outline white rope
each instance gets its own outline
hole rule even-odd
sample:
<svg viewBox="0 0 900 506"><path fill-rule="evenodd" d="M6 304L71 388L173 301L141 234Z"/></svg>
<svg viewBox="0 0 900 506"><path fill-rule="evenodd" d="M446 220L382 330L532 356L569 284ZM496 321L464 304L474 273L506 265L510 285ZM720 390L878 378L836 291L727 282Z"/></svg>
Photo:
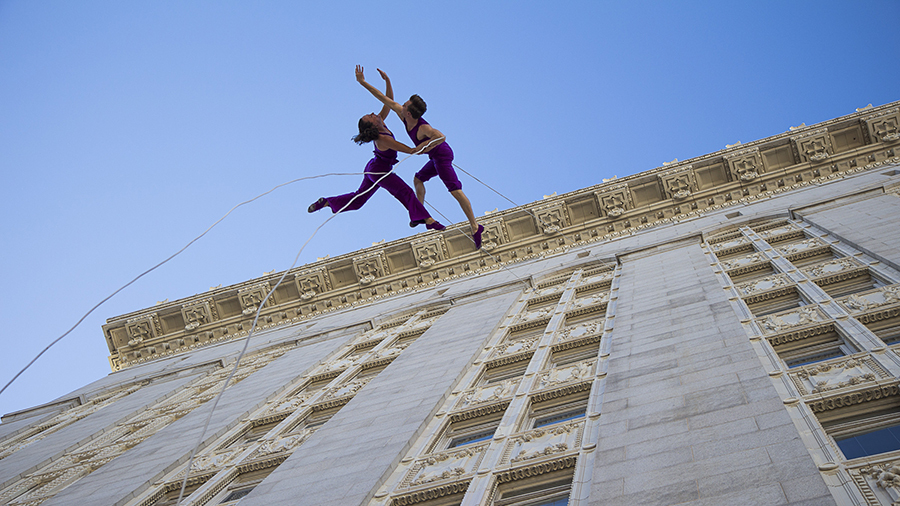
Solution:
<svg viewBox="0 0 900 506"><path fill-rule="evenodd" d="M341 209L334 213L314 230L313 234L302 245L290 267L284 271L275 286L271 288L265 297L259 304L249 332L246 338L242 349L236 360L233 368L216 397L207 417L197 442L192 451L185 470L185 476L182 483L178 499L175 506L180 506L195 455L203 441L213 414L221 397L238 368L241 360L248 348L249 342L252 336L262 309L265 304L284 279L289 271L296 265L304 249L315 236L321 228L337 215L351 205L353 201L365 194L378 188L378 184L385 178L392 174L396 166L402 163L412 156L421 152L435 142L444 139L442 137L432 140L416 152L408 155L397 163L387 172L378 174L383 174L372 186L363 192L353 196Z"/></svg>

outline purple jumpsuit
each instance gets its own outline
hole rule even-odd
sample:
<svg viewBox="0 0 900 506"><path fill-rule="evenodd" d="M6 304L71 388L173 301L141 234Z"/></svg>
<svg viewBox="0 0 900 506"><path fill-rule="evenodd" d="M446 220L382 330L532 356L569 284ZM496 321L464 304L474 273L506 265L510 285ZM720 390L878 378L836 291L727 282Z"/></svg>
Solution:
<svg viewBox="0 0 900 506"><path fill-rule="evenodd" d="M439 177L450 192L461 189L462 185L458 178L452 165L454 155L452 149L445 141L428 152L429 160L423 168L415 174L415 177L424 183L437 175ZM423 124L429 124L424 119L419 118L417 123L408 133L415 147L416 146L431 139L418 140L417 136L419 127Z"/></svg>
<svg viewBox="0 0 900 506"><path fill-rule="evenodd" d="M418 200L414 192L400 177L393 173L383 177L385 173L389 172L394 164L398 163L396 150L380 151L376 145L374 151L375 155L366 165L364 178L358 190L354 192L326 198L333 213L360 209L377 190L372 188L375 184L385 189L407 208L411 222L424 222L430 215L424 207ZM393 134L389 132L385 134L394 138Z"/></svg>

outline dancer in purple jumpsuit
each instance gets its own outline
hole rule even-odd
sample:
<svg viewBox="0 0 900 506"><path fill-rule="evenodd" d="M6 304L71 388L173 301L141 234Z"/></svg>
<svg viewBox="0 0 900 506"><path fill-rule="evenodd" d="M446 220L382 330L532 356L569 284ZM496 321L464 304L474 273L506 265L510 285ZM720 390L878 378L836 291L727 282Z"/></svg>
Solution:
<svg viewBox="0 0 900 506"><path fill-rule="evenodd" d="M414 226L425 223L428 229L441 230L445 227L432 218L409 186L398 176L392 173L388 174L397 162L397 152L414 153L413 149L395 140L393 134L386 126L383 121L389 113L389 109L386 105L379 114L371 113L362 117L359 121L359 134L352 139L359 144L375 141L374 157L366 165L364 177L358 191L331 197L322 197L309 206L308 212L312 213L326 207L330 207L333 213L360 209L377 190L376 185L385 189L406 207L409 213L410 225ZM386 82L386 92L389 96L393 95L389 78L383 74Z"/></svg>
<svg viewBox="0 0 900 506"><path fill-rule="evenodd" d="M387 107L394 111L403 120L411 140L417 146L435 139L445 138L438 144L430 146L425 152L429 155L430 161L415 175L414 184L418 200L424 202L425 190L424 183L438 175L451 194L457 201L468 219L476 249L481 248L483 226L477 223L470 202L462 190L462 186L453 168L453 151L447 143L444 135L421 118L426 110L426 103L417 95L413 95L402 106L365 81L362 71L357 71L357 80ZM386 74L379 69L380 74L387 79Z"/></svg>

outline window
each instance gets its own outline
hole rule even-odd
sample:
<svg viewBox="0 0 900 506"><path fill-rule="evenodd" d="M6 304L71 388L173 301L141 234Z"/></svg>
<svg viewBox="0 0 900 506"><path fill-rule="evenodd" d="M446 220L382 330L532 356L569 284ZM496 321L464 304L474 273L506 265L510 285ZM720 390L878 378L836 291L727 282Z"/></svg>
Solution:
<svg viewBox="0 0 900 506"><path fill-rule="evenodd" d="M492 414L478 417L473 419L452 421L443 432L443 434L431 450L433 452L441 451L452 448L458 448L468 445L472 445L489 441L493 436L503 416L503 410Z"/></svg>
<svg viewBox="0 0 900 506"><path fill-rule="evenodd" d="M599 351L599 345L595 343L583 346L577 348L564 350L554 351L551 356L550 363L550 367L557 368L596 358Z"/></svg>
<svg viewBox="0 0 900 506"><path fill-rule="evenodd" d="M765 294L750 296L743 299L751 313L756 317L760 317L792 309L797 308L808 303L795 288L775 297L769 296Z"/></svg>
<svg viewBox="0 0 900 506"><path fill-rule="evenodd" d="M835 441L846 459L852 459L864 457L900 450L900 407L896 406L878 411L854 415L830 422L823 422L823 426L827 432Z"/></svg>
<svg viewBox="0 0 900 506"><path fill-rule="evenodd" d="M796 341L784 342L772 347L789 368L797 367L855 353L859 351L844 339L841 334L837 332L833 325L810 330L809 337Z"/></svg>
<svg viewBox="0 0 900 506"><path fill-rule="evenodd" d="M589 390L581 393L552 401L545 401L532 404L530 413L523 430L528 430L574 420L578 420L584 418L586 412Z"/></svg>
<svg viewBox="0 0 900 506"><path fill-rule="evenodd" d="M523 480L507 481L499 484L496 491L493 506L567 506L572 483L574 469L570 469L560 471Z"/></svg>
<svg viewBox="0 0 900 506"><path fill-rule="evenodd" d="M510 379L518 378L525 374L528 364L528 360L524 360L515 363L503 366L490 368L486 369L482 374L477 385L484 386L500 383Z"/></svg>

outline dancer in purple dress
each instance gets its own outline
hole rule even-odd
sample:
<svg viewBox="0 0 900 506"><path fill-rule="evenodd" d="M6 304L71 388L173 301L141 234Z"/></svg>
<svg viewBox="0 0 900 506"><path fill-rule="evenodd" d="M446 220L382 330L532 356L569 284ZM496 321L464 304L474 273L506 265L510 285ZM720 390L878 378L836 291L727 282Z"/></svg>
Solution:
<svg viewBox="0 0 900 506"><path fill-rule="evenodd" d="M417 95L413 95L402 106L365 81L361 66L357 68L357 80L387 107L394 111L403 120L411 140L417 146L435 139L445 138L438 144L431 146L425 150L429 157L429 162L415 175L414 184L418 200L424 202L425 190L424 183L437 175L451 194L457 201L468 219L476 249L481 248L483 226L477 223L470 202L462 190L462 186L453 168L453 151L447 143L444 135L421 118L426 110L426 103ZM382 76L387 79L386 73L378 69Z"/></svg>
<svg viewBox="0 0 900 506"><path fill-rule="evenodd" d="M363 144L374 141L375 148L374 152L375 156L366 165L364 179L357 191L332 197L321 197L308 207L308 212L312 213L326 207L330 207L333 213L360 209L377 190L376 185L385 189L406 207L409 213L410 227L425 223L428 229L441 230L445 227L433 219L416 196L412 189L398 176L392 173L388 174L397 162L397 152L412 153L416 151L395 139L392 133L383 123L390 111L386 105L379 114L371 113L364 116L358 121L359 134L352 139L359 144ZM386 84L386 92L389 97L393 95L389 78L383 74Z"/></svg>

